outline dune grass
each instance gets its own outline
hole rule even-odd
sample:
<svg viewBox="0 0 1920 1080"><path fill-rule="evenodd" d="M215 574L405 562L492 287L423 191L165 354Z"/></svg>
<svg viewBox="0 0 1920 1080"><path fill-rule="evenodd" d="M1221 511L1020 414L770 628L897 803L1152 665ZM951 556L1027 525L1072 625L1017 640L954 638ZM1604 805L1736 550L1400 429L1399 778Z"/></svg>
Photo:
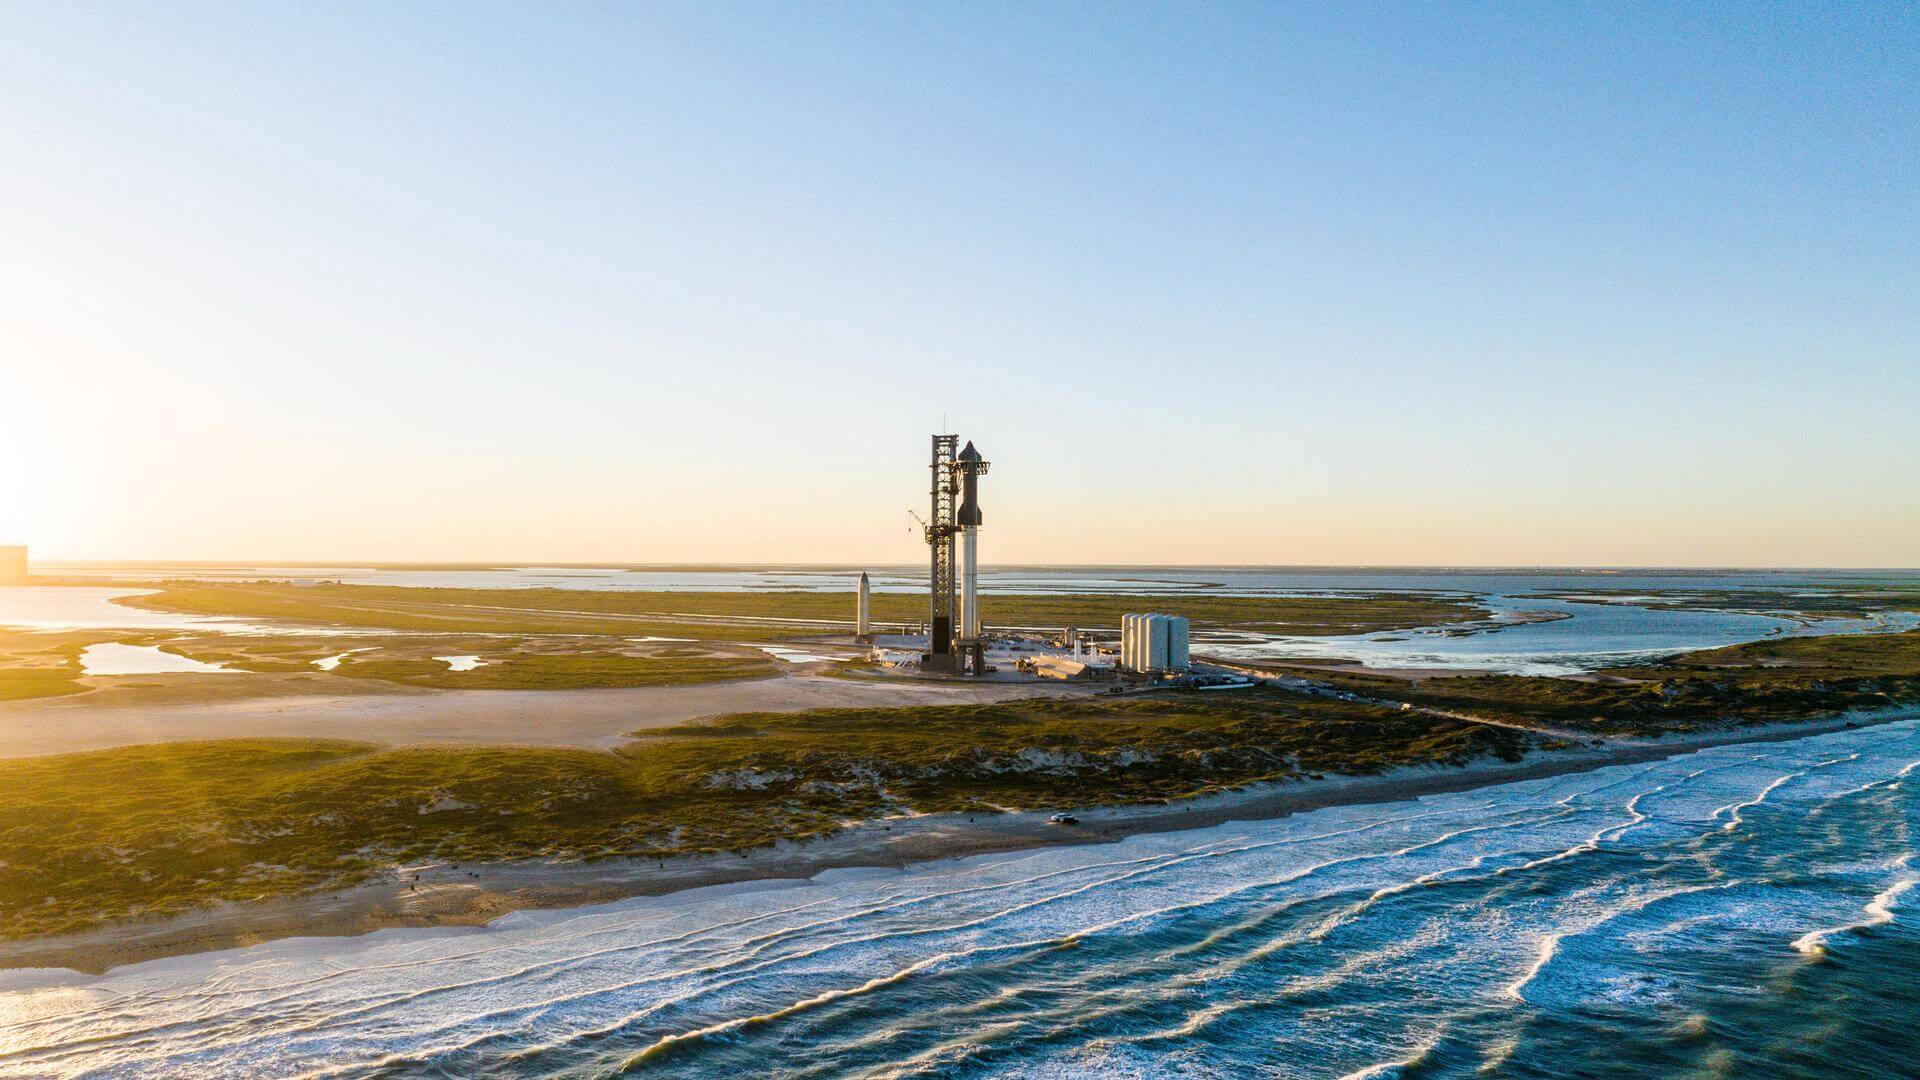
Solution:
<svg viewBox="0 0 1920 1080"><path fill-rule="evenodd" d="M645 733L616 753L544 748L387 748L349 742L270 740L177 743L0 762L0 936L20 937L76 930L127 917L173 913L206 903L341 888L407 863L431 860L578 859L731 851L818 836L882 814L1057 807L1167 800L1265 781L1520 757L1528 748L1564 746L1562 739L1475 722L1471 716L1609 736L1831 716L1842 710L1920 700L1920 631L1903 634L1784 639L1703 652L1586 679L1487 676L1408 679L1302 667L1321 690L1167 691L943 706L739 714ZM647 665L719 658L573 656L607 666L591 677L612 678ZM1399 708L1400 703L1459 712L1461 718ZM555 678L581 678L563 663L545 670ZM1380 700L1326 697L1328 687ZM452 685L489 669L443 675Z"/></svg>
<svg viewBox="0 0 1920 1080"><path fill-rule="evenodd" d="M677 729L614 753L542 748L385 748L356 743L300 740L241 740L157 745L0 762L7 812L0 816L0 936L21 937L78 930L125 917L181 912L198 904L345 887L398 865L432 860L573 859L727 851L830 833L850 821L889 812L968 810L1168 799L1262 780L1519 754L1529 741L1519 733L1272 691L1225 696L1192 693L1067 701L1048 699L930 709L829 710L799 714L749 714Z"/></svg>
<svg viewBox="0 0 1920 1080"><path fill-rule="evenodd" d="M1653 735L1714 724L1749 725L1813 719L1849 711L1920 702L1920 630L1901 633L1836 635L1776 639L1690 653L1656 663L1613 669L1588 679L1496 675L1434 677L1414 681L1362 672L1300 667L1298 675L1352 693L1511 722L1537 724L1609 734Z"/></svg>

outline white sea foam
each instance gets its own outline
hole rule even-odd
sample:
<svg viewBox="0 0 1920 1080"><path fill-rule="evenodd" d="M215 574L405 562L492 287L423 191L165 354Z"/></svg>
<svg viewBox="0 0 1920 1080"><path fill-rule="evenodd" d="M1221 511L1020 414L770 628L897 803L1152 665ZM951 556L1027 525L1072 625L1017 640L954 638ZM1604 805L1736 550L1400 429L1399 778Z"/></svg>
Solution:
<svg viewBox="0 0 1920 1080"><path fill-rule="evenodd" d="M0 1076L105 1071L134 1075L348 1072L608 1071L633 1058L673 1071L782 1071L793 1031L855 1073L1005 1069L1035 1075L1152 1074L1154 1062L1180 1061L1197 1073L1245 1073L1237 1046L1327 1063L1328 1070L1388 1076L1439 1031L1469 1023L1489 1039L1486 1062L1527 1052L1526 1015L1596 1006L1690 1009L1689 963L1655 964L1663 950L1701 949L1716 964L1751 948L1758 971L1786 934L1806 953L1858 928L1896 926L1918 876L1907 862L1898 781L1920 767L1912 753L1918 722L1759 746L1722 747L1672 759L1392 804L1356 805L1183 833L1139 835L1115 843L950 860L907 869L703 890L567 912L521 912L477 930L385 932L358 939L293 941L128 967L104 976L15 981L0 997ZM1768 877L1777 863L1794 867L1785 884Z"/></svg>
<svg viewBox="0 0 1920 1080"><path fill-rule="evenodd" d="M1837 937L1891 923L1895 917L1895 906L1902 896L1920 883L1920 878L1905 872L1914 861L1914 854L1910 853L1897 861L1896 866L1902 872L1893 882L1874 896L1861 910L1865 917L1836 926L1811 931L1794 940L1793 947L1802 954L1816 956L1824 954L1828 942Z"/></svg>

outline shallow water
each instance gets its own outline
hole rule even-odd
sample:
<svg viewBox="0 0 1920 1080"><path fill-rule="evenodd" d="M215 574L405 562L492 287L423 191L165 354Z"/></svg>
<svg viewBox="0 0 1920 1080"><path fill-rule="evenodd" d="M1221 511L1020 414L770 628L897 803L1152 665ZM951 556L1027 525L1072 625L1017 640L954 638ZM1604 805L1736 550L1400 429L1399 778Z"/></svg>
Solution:
<svg viewBox="0 0 1920 1080"><path fill-rule="evenodd" d="M1015 567L983 571L983 591L1000 592L1194 593L1208 595L1347 595L1375 591L1477 596L1511 625L1472 633L1420 630L1362 635L1195 640L1197 652L1234 658L1314 657L1356 660L1374 666L1460 667L1534 674L1566 673L1785 634L1871 632L1920 626L1920 616L1899 612L1868 620L1829 619L1810 624L1746 612L1647 608L1624 602L1662 588L1712 593L1764 588L1819 593L1843 586L1913 584L1915 573L1895 571L1487 571L1167 569ZM845 569L593 570L529 567L488 570L388 570L341 568L234 567L152 568L145 575L239 579L324 577L354 583L391 585L658 591L787 589L849 592L850 616L853 578ZM273 627L140 611L108 602L138 590L33 587L0 589L0 624L45 628L133 627L272 632ZM873 575L876 590L891 592L925 589L920 568L888 568ZM1614 603L1574 603L1528 596L1542 591L1611 598ZM1515 623L1523 615L1546 612L1566 616L1552 621ZM142 577L137 569L115 567L118 577ZM54 568L68 576L86 568Z"/></svg>
<svg viewBox="0 0 1920 1080"><path fill-rule="evenodd" d="M1354 1074L1442 1076L1907 1075L1920 1046L1914 830L1920 805L1920 720L1777 743L1734 746L1566 777L1087 846L644 899L577 911L515 914L479 931L390 932L344 941L309 940L165 961L0 996L0 1075L291 1075L327 1067L334 1075L529 1076L637 1071L666 1076L1338 1076Z"/></svg>
<svg viewBox="0 0 1920 1080"><path fill-rule="evenodd" d="M152 590L106 587L0 586L0 625L37 630L65 630L99 628L165 630L198 630L236 632L262 632L265 628L239 620L182 615L142 610L115 603L113 598L146 595Z"/></svg>
<svg viewBox="0 0 1920 1080"><path fill-rule="evenodd" d="M85 675L132 675L182 673L236 673L236 669L230 669L218 664L206 663L150 646L137 646L118 643L103 643L88 646L80 652L79 661Z"/></svg>
<svg viewBox="0 0 1920 1080"><path fill-rule="evenodd" d="M1507 620L1521 613L1550 613L1561 617L1463 633L1442 628L1329 637L1281 637L1256 642L1196 645L1196 651L1231 658L1311 657L1356 660L1373 667L1475 668L1526 674L1565 674L1780 636L1892 632L1920 627L1920 614L1893 611L1865 619L1827 619L1805 622L1743 612L1653 608L1624 603L1585 603L1490 595L1482 601Z"/></svg>

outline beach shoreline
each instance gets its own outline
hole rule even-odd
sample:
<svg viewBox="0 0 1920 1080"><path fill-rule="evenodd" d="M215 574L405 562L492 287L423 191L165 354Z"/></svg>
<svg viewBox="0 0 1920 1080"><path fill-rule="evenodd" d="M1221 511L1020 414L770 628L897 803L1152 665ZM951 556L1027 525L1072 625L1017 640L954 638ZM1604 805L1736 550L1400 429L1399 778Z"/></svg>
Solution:
<svg viewBox="0 0 1920 1080"><path fill-rule="evenodd" d="M1018 811L992 815L940 814L866 820L812 841L780 843L739 853L586 863L529 862L403 867L351 889L215 905L159 920L123 922L78 934L0 942L0 990L52 985L165 958L235 949L272 941L353 937L389 929L479 927L516 911L573 908L718 886L766 886L854 868L902 871L917 864L1060 845L1113 842L1135 834L1200 829L1235 821L1274 819L1333 806L1403 801L1439 794L1657 760L1722 744L1778 742L1855 727L1920 718L1920 708L1897 707L1818 720L1703 731L1646 739L1618 739L1574 749L1533 753L1520 762L1478 761L1465 766L1415 766L1372 776L1328 776L1315 780L1269 784L1161 804L1073 807L1078 825L1049 824L1047 811Z"/></svg>

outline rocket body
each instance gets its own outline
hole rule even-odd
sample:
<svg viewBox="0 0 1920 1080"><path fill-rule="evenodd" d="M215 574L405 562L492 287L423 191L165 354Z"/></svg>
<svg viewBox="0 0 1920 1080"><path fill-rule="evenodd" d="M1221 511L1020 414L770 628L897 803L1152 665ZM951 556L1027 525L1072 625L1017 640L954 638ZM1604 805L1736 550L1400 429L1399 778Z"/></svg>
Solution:
<svg viewBox="0 0 1920 1080"><path fill-rule="evenodd" d="M978 607L978 559L977 555L978 525L968 525L961 531L961 610L962 638L976 641L981 635L981 626Z"/></svg>
<svg viewBox="0 0 1920 1080"><path fill-rule="evenodd" d="M871 588L868 574L863 571L859 578L857 589L856 614L856 636L865 637L871 635Z"/></svg>
<svg viewBox="0 0 1920 1080"><path fill-rule="evenodd" d="M957 457L960 502L955 520L960 529L960 637L964 640L977 640L982 635L978 604L978 533L982 520L978 497L978 477L989 467L970 440Z"/></svg>

